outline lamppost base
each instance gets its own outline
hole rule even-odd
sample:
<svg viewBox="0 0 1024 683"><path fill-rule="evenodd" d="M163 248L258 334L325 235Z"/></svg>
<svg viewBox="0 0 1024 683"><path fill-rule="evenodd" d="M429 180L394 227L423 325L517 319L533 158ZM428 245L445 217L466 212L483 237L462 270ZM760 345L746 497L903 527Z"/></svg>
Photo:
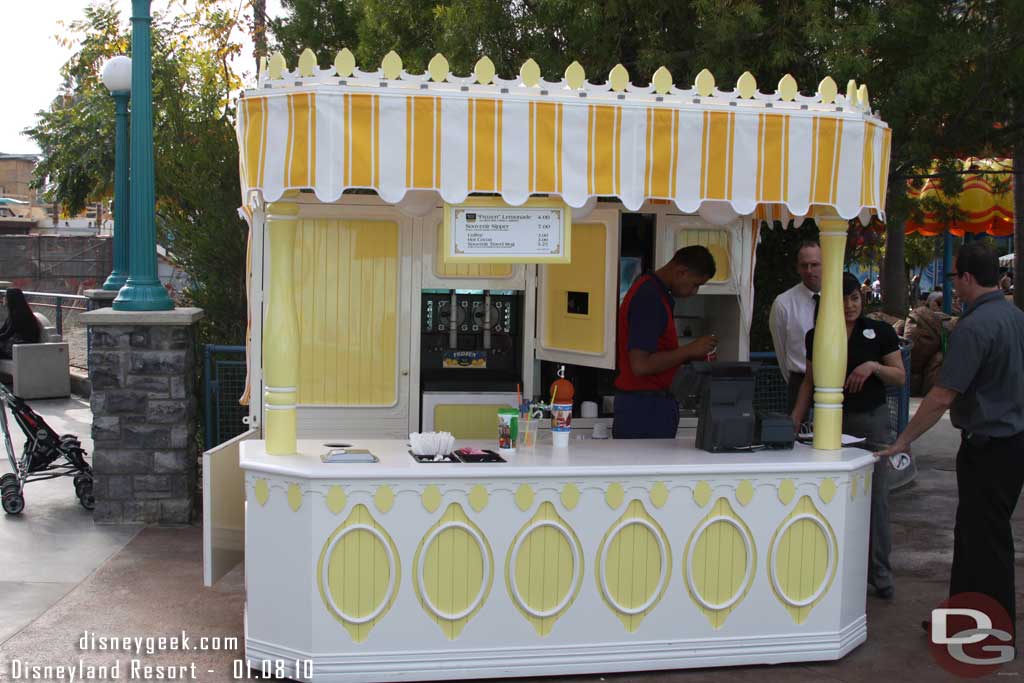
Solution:
<svg viewBox="0 0 1024 683"><path fill-rule="evenodd" d="M100 289L111 291L119 291L127 282L127 275L111 273L102 285Z"/></svg>
<svg viewBox="0 0 1024 683"><path fill-rule="evenodd" d="M121 289L112 306L113 310L126 311L158 311L174 309L174 304L161 284L155 280L151 282L135 282L130 279Z"/></svg>

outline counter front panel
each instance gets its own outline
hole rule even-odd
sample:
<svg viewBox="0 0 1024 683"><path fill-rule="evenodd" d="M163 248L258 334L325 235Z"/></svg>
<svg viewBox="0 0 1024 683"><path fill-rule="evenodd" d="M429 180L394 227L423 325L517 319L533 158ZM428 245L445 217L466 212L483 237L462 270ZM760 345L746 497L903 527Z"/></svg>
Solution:
<svg viewBox="0 0 1024 683"><path fill-rule="evenodd" d="M541 447L504 465L415 464L400 441L360 442L382 460L374 465L321 464L322 443L300 442L300 456L266 456L263 442L243 443L246 495L247 655L253 659L310 660L315 681L370 681L548 675L837 659L863 641L868 524L872 458L863 451L818 452L804 446L788 452L708 455L684 441L584 442L561 452Z"/></svg>

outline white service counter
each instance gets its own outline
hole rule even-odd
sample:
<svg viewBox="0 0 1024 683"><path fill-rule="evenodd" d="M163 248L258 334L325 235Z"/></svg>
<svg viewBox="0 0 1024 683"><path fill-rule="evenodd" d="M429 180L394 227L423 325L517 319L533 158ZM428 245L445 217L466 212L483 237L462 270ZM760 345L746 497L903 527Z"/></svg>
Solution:
<svg viewBox="0 0 1024 683"><path fill-rule="evenodd" d="M392 681L554 675L838 659L864 641L868 527L872 456L864 450L818 451L806 446L747 454L711 454L694 449L692 439L658 441L584 440L560 451L542 445L503 464L421 464L414 461L404 440L355 440L381 458L378 464L322 464L318 456L327 450L321 441L300 441L298 456L268 456L261 440L240 444L246 491L246 656L252 661L283 661L289 676L314 681Z"/></svg>

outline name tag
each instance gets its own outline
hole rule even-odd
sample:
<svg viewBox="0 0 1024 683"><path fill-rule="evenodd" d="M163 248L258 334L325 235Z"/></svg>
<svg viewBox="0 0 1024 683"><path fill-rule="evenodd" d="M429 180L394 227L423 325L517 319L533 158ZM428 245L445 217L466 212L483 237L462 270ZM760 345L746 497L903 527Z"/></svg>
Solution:
<svg viewBox="0 0 1024 683"><path fill-rule="evenodd" d="M865 329L863 332L863 336L867 339L872 340L876 338L876 332L872 329Z"/></svg>

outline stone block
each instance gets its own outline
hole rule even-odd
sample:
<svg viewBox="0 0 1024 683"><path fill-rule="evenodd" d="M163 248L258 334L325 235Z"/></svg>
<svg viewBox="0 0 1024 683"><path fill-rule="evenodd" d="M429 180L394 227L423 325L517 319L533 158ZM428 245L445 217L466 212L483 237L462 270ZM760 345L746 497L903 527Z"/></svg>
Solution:
<svg viewBox="0 0 1024 683"><path fill-rule="evenodd" d="M93 512L94 523L99 524L119 524L124 523L123 507L124 503L121 501L97 498L96 502L96 506Z"/></svg>
<svg viewBox="0 0 1024 683"><path fill-rule="evenodd" d="M107 491L106 492L107 500L118 501L131 500L133 497L132 475L119 475L105 476Z"/></svg>
<svg viewBox="0 0 1024 683"><path fill-rule="evenodd" d="M194 477L189 474L180 474L178 475L169 475L171 478L171 485L170 496L173 498L185 498L190 496L193 492Z"/></svg>
<svg viewBox="0 0 1024 683"><path fill-rule="evenodd" d="M131 332L129 340L130 346L134 349L150 349L150 336L151 328L141 327L135 327Z"/></svg>
<svg viewBox="0 0 1024 683"><path fill-rule="evenodd" d="M170 442L170 447L183 449L188 448L192 445L191 438L195 432L187 425L178 424L171 427Z"/></svg>
<svg viewBox="0 0 1024 683"><path fill-rule="evenodd" d="M120 347L118 336L112 332L110 328L90 327L89 331L90 345L92 349L115 349ZM90 357L90 366L92 365L91 356Z"/></svg>
<svg viewBox="0 0 1024 683"><path fill-rule="evenodd" d="M160 511L160 524L176 524L185 525L190 523L193 504L191 497L181 499L172 499L159 501Z"/></svg>
<svg viewBox="0 0 1024 683"><path fill-rule="evenodd" d="M140 391L124 390L126 391L106 391L104 401L104 410L107 415L128 415L145 414L147 410L147 393Z"/></svg>
<svg viewBox="0 0 1024 683"><path fill-rule="evenodd" d="M152 472L159 474L174 474L188 471L190 457L188 457L187 451L181 450L176 450L172 451L154 451L153 456L154 460Z"/></svg>
<svg viewBox="0 0 1024 683"><path fill-rule="evenodd" d="M191 350L194 342L191 328L179 326L155 326L150 329L151 348L154 350L178 350L182 351Z"/></svg>
<svg viewBox="0 0 1024 683"><path fill-rule="evenodd" d="M131 501L126 501L123 505L123 519L125 523L139 523L148 524L160 522L160 501L154 500L135 500Z"/></svg>
<svg viewBox="0 0 1024 683"><path fill-rule="evenodd" d="M170 395L170 378L163 376L133 375L129 375L127 379L127 384L128 388L138 391L145 391L150 398L168 398Z"/></svg>
<svg viewBox="0 0 1024 683"><path fill-rule="evenodd" d="M183 422L188 416L187 407L185 401L172 401L150 400L148 404L147 413L147 421L152 424L177 424Z"/></svg>
<svg viewBox="0 0 1024 683"><path fill-rule="evenodd" d="M122 432L123 444L127 447L145 449L149 448L156 449L164 449L183 446L172 446L172 435L171 428L163 426L130 423L122 425ZM173 429L177 429L181 426L175 426Z"/></svg>
<svg viewBox="0 0 1024 683"><path fill-rule="evenodd" d="M186 353L179 351L133 351L130 356L130 371L134 373L157 375L171 375L182 374L186 371L187 363Z"/></svg>
<svg viewBox="0 0 1024 683"><path fill-rule="evenodd" d="M181 376L170 377L170 397L173 399L184 399L190 396L189 385L191 383L186 382L185 378Z"/></svg>
<svg viewBox="0 0 1024 683"><path fill-rule="evenodd" d="M95 450L93 457L93 469L102 474L145 474L153 472L153 452L146 450L122 449L110 449L104 448Z"/></svg>
<svg viewBox="0 0 1024 683"><path fill-rule="evenodd" d="M107 478L103 476L94 474L93 483L93 494L95 498L99 499L101 498L106 499L108 498L107 491Z"/></svg>
<svg viewBox="0 0 1024 683"><path fill-rule="evenodd" d="M142 492L148 492L169 493L171 489L171 479L170 475L161 475L148 474L144 475L134 475L133 480L134 488L137 495Z"/></svg>
<svg viewBox="0 0 1024 683"><path fill-rule="evenodd" d="M108 441L119 442L121 438L120 423L120 418L116 416L104 416L102 417L94 417L92 425L92 437L95 442Z"/></svg>

